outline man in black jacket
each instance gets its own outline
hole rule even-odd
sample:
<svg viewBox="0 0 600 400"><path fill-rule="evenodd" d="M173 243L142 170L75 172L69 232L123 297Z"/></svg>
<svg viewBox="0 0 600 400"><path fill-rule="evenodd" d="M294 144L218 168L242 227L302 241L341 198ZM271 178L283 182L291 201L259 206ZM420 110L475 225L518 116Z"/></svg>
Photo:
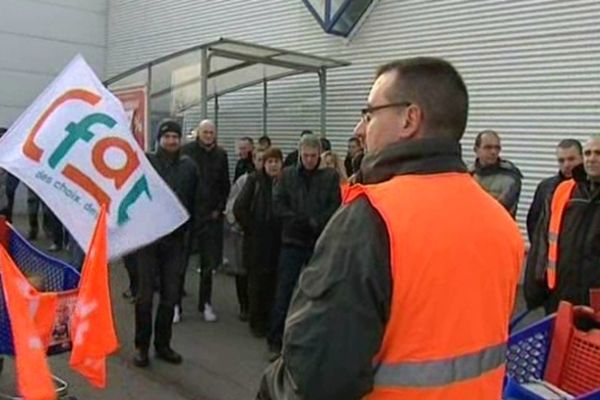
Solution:
<svg viewBox="0 0 600 400"><path fill-rule="evenodd" d="M534 197L527 216L527 231L530 242L534 241L534 233L544 205L552 195L559 184L565 180L572 178L572 172L573 168L582 163L582 147L580 141L573 139L565 139L559 142L556 151L557 159L559 166L559 173L541 181L535 192Z"/></svg>
<svg viewBox="0 0 600 400"><path fill-rule="evenodd" d="M558 258L556 262L556 286L554 290L549 290L546 281L546 269L548 261L550 206L552 198L548 198L542 211L528 255L524 288L528 308L533 309L543 305L547 313L554 313L562 299L578 305L589 305L589 289L600 288L600 270L597 265L600 258L600 249L598 245L600 238L600 137L591 137L583 147L583 166L576 166L571 173L576 185L565 208L558 236Z"/></svg>
<svg viewBox="0 0 600 400"><path fill-rule="evenodd" d="M354 159L363 151L358 138L354 136L348 139L348 148L346 157L344 161L344 165L346 172L347 176L350 177L356 172L358 172L358 169L354 170L353 163Z"/></svg>
<svg viewBox="0 0 600 400"><path fill-rule="evenodd" d="M339 179L334 169L318 169L321 150L319 137L307 133L300 139L299 150L300 161L298 165L285 168L280 181L275 185L273 196L275 215L282 220L282 240L277 291L268 341L272 358L279 354L287 311L292 294L302 268L311 257L315 243L327 223L341 202Z"/></svg>
<svg viewBox="0 0 600 400"><path fill-rule="evenodd" d="M299 152L296 148L295 150L289 153L286 157L284 161L284 167L293 166L297 165L298 164L299 156ZM310 130L303 130L300 135L300 139L301 138L305 135L311 135L314 133Z"/></svg>
<svg viewBox="0 0 600 400"><path fill-rule="evenodd" d="M239 154L239 158L236 164L233 182L237 181L238 178L246 173L252 173L255 169L253 159L254 143L252 138L248 137L243 137L238 140L237 146Z"/></svg>
<svg viewBox="0 0 600 400"><path fill-rule="evenodd" d="M158 275L160 285L160 301L156 312L154 342L157 357L173 364L180 364L183 358L170 347L174 308L180 297L180 283L185 260L184 253L184 239L187 229L193 228L194 219L164 237L137 251L138 289L135 311L135 339L136 353L133 364L142 368L149 365L148 353L152 332L152 315L155 279ZM167 121L161 124L157 135L159 147L155 154L148 154L148 159L157 172L173 191L192 217L194 216L194 208L198 202L198 171L193 161L180 153L181 145L181 127L177 122Z"/></svg>
<svg viewBox="0 0 600 400"><path fill-rule="evenodd" d="M197 129L198 135L197 140L184 146L182 152L194 160L197 164L200 176L200 182L202 197L199 204L199 221L203 229L192 240L199 245L201 277L199 291L199 301L198 308L207 322L214 322L217 318L213 310L211 301L212 293L212 272L221 264L223 251L223 214L230 189L229 172L227 153L217 145L216 136L216 128L213 122L209 120L203 120Z"/></svg>

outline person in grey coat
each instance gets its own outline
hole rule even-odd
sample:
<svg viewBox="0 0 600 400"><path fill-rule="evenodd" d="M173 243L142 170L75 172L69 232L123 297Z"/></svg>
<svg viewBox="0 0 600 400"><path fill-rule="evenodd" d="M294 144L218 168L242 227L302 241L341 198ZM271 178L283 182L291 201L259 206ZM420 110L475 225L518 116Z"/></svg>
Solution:
<svg viewBox="0 0 600 400"><path fill-rule="evenodd" d="M484 130L476 136L474 150L477 156L475 162L469 166L469 171L472 175L482 187L488 193L504 206L504 207L514 218L516 215L518 203L521 191L521 182L523 177L519 169L510 161L500 158L501 147L501 143L499 134L492 130Z"/></svg>

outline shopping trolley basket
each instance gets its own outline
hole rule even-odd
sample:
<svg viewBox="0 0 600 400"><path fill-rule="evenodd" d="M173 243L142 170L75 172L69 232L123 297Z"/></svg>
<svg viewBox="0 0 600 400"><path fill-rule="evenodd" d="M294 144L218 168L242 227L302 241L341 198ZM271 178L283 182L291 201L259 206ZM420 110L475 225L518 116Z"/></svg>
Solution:
<svg viewBox="0 0 600 400"><path fill-rule="evenodd" d="M556 314L551 315L511 335L508 342L505 389L504 394L504 400L541 400L548 398L533 392L527 384L546 380L564 389L570 389L574 387L572 382L583 379L592 372L591 369L600 362L600 354L597 349L588 347L585 356L593 358L587 360L582 359L581 352L576 351L581 344L587 342L586 334L578 331L573 322L573 314L569 314L561 313L558 320ZM600 400L600 386L573 397L560 397L560 391L555 392L556 398L572 398L578 400ZM561 375L560 382L556 382L556 370ZM579 368L579 372L573 369L573 365ZM554 376L549 380L549 374ZM571 346L564 344L570 342Z"/></svg>
<svg viewBox="0 0 600 400"><path fill-rule="evenodd" d="M71 345L69 323L75 307L78 286L80 278L79 272L67 263L44 254L30 244L9 224L2 218L0 218L0 244L7 250L17 266L30 280L37 280L38 288L42 291L58 293L58 304L52 337L48 351L48 355L52 355L66 352L71 349ZM14 351L11 326L3 291L0 289L0 355L14 356ZM68 383L59 377L53 376L58 396L61 397L66 395L68 390ZM0 393L0 399L7 399L16 400L21 398L15 395Z"/></svg>

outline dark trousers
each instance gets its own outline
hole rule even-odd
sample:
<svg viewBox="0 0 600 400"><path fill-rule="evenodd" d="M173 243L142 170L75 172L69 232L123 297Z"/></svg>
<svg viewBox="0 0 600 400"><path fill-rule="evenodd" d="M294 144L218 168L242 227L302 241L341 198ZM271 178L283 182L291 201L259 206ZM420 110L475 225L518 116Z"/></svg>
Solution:
<svg viewBox="0 0 600 400"><path fill-rule="evenodd" d="M235 280L236 288L236 292L239 306L241 312L247 312L249 309L248 283L248 275L236 275Z"/></svg>
<svg viewBox="0 0 600 400"><path fill-rule="evenodd" d="M27 206L29 225L29 234L33 236L37 236L39 232L39 223L38 216L40 208L40 199L35 193L28 189L27 200Z"/></svg>
<svg viewBox="0 0 600 400"><path fill-rule="evenodd" d="M12 223L12 218L14 206L14 202L17 188L20 182L14 175L8 174L6 185L6 194L8 201L6 216L8 221Z"/></svg>
<svg viewBox="0 0 600 400"><path fill-rule="evenodd" d="M201 233L198 239L200 260L200 268L201 272L199 288L199 302L198 307L201 312L204 308L205 303L211 304L212 292L212 283L213 271L219 266L222 261L223 223L223 218L220 217L215 220L206 221L206 227Z"/></svg>
<svg viewBox="0 0 600 400"><path fill-rule="evenodd" d="M154 345L158 350L169 346L172 334L172 323L175 306L179 299L180 282L184 256L184 241L182 236L177 237L168 237L158 241L142 249L137 252L138 292L136 301L135 342L136 348L148 350L152 333L152 312L155 279L158 275L160 286L160 299L154 324Z"/></svg>
<svg viewBox="0 0 600 400"><path fill-rule="evenodd" d="M61 222L55 214L45 205L43 205L44 219L50 234L53 242L57 247L62 248L64 243L64 235L63 226Z"/></svg>
<svg viewBox="0 0 600 400"><path fill-rule="evenodd" d="M272 312L271 325L268 337L268 342L272 345L281 346L285 323L289 306L294 290L303 267L309 260L312 254L312 248L303 248L283 245L281 249L278 273L276 294L274 307Z"/></svg>
<svg viewBox="0 0 600 400"><path fill-rule="evenodd" d="M180 297L177 304L181 313L182 309L182 300L185 293L185 283L187 274L187 270L189 266L189 261L192 254L195 249L194 248L195 243L194 242L191 229L185 234L184 249L184 254L183 267L181 272L180 289Z"/></svg>
<svg viewBox="0 0 600 400"><path fill-rule="evenodd" d="M68 231L65 231L65 235L68 248L69 258L69 263L79 271L81 271L85 257L86 253L84 251L70 234Z"/></svg>
<svg viewBox="0 0 600 400"><path fill-rule="evenodd" d="M256 336L263 337L268 333L270 324L269 322L273 307L277 285L277 275L276 271L271 272L259 271L249 271L248 276L249 317L249 324L252 331Z"/></svg>
<svg viewBox="0 0 600 400"><path fill-rule="evenodd" d="M12 218L14 206L14 202L15 194L14 192L11 193L7 191L6 196L7 194L7 206L5 211L5 215L8 222L12 222Z"/></svg>
<svg viewBox="0 0 600 400"><path fill-rule="evenodd" d="M127 255L123 257L124 265L128 274L129 282L129 290L132 297L137 297L138 280L137 261L137 257L136 253L132 253Z"/></svg>

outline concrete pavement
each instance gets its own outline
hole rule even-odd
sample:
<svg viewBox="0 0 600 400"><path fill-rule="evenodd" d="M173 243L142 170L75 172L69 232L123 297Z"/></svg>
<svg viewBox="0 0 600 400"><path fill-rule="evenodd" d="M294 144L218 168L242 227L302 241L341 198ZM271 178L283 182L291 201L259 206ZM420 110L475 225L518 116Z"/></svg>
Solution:
<svg viewBox="0 0 600 400"><path fill-rule="evenodd" d="M185 361L179 366L172 366L152 357L150 368L140 369L131 364L133 353L134 306L121 296L128 286L127 276L122 263L111 265L111 287L114 312L121 348L108 362L108 389L102 390L92 389L86 381L68 367L68 354L50 357L52 371L70 383L69 395L81 400L109 399L180 400L238 400L253 399L256 392L261 374L268 364L266 360L266 341L253 338L246 324L238 320L234 281L232 277L221 274L215 275L213 302L220 321L213 323L207 323L203 321L197 307L198 276L196 272L197 260L192 257L186 284L188 295L184 300L183 322L174 326L172 347L183 355ZM0 378L0 390L11 390L14 386L14 365L12 360L6 360L4 372ZM45 250L49 244L46 239L34 243ZM19 220L16 226L23 227L23 221Z"/></svg>
<svg viewBox="0 0 600 400"><path fill-rule="evenodd" d="M150 368L140 369L133 366L131 360L133 353L134 306L120 295L127 289L128 279L122 263L111 265L111 286L114 311L121 347L117 354L110 357L108 364L108 389L97 390L90 387L87 382L68 367L68 354L51 357L50 362L53 372L70 382L69 394L80 400L112 399L119 400L137 399L152 400L243 400L254 398L262 372L267 366L265 341L253 338L246 324L238 320L234 278L221 274L215 275L213 302L220 321L213 323L205 323L196 308L199 276L196 272L197 259L192 257L186 284L188 295L184 300L183 322L174 326L172 347L183 355L185 361L179 366L173 366L152 358ZM4 372L0 378L0 390L10 389L14 384L14 365L7 359ZM49 244L46 239L34 243L45 250ZM540 313L534 313L523 323L526 324L540 317ZM524 309L524 304L519 294L517 310ZM24 219L16 222L23 232Z"/></svg>

